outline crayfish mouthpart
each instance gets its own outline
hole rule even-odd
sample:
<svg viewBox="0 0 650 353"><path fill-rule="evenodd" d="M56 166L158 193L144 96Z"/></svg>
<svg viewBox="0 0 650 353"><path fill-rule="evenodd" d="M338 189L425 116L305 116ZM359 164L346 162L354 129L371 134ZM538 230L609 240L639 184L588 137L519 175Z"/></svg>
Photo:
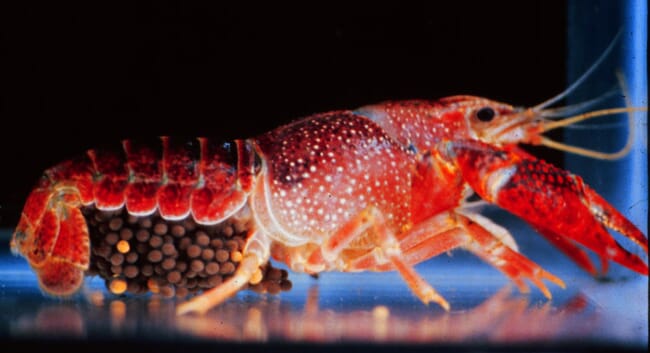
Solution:
<svg viewBox="0 0 650 353"><path fill-rule="evenodd" d="M206 226L198 224L190 217L180 221L168 221L155 214L148 216L133 216L123 209L115 211L101 211L91 207L82 209L88 225L91 243L90 265L85 275L97 275L105 280L106 287L114 295L154 293L167 297L184 298L218 286L232 276L240 264L251 217L234 217L218 225ZM292 285L288 278L288 271L277 269L269 263L260 266L258 276L244 288L260 293L277 294L291 289Z"/></svg>

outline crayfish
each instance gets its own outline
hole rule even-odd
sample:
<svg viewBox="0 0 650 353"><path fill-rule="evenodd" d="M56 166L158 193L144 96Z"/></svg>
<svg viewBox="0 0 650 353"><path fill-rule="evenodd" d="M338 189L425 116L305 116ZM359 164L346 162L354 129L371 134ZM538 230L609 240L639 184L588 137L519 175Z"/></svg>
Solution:
<svg viewBox="0 0 650 353"><path fill-rule="evenodd" d="M473 193L523 219L589 273L598 273L581 245L596 253L604 264L613 261L646 276L649 268L643 260L621 246L606 229L616 230L648 253L647 239L640 230L576 175L535 158L518 144L547 145L586 155L601 156L542 137L543 132L597 116L631 111L635 108L606 109L559 120L547 118L567 110L548 108L552 101L526 109L474 96L455 96L441 99L398 101L312 115L255 137L222 142L207 138L183 139L164 137L149 145L127 140L114 150L93 149L79 157L48 168L28 198L12 240L12 249L26 257L47 294L64 297L79 291L94 256L104 250L93 250L85 210L90 207L106 212L123 212L131 218L152 215L173 223L189 219L202 227L219 227L244 218L239 240L221 256L231 256L231 266L213 261L224 241L219 235L209 235L200 249L181 248L183 232L163 250L165 232L158 233L162 240L133 243L135 236L102 243L105 247L122 246L126 260L116 257L117 264L126 263L131 248L142 247L151 267L146 272L134 254L131 268L114 276L150 274L170 256L168 282L178 285L188 270L200 273L224 275L202 287L203 292L178 306L178 313L207 311L245 287L258 284L264 279L270 258L287 265L291 270L315 274L325 271L398 271L410 289L424 303L434 302L449 310L450 304L413 269L416 264L453 249L464 248L500 270L524 291L529 280L550 298L545 280L564 288L563 281L526 258L519 250L510 232L468 207L468 199ZM180 252L185 252L190 260L202 258L207 262L178 267ZM198 233L193 241L201 244Z"/></svg>

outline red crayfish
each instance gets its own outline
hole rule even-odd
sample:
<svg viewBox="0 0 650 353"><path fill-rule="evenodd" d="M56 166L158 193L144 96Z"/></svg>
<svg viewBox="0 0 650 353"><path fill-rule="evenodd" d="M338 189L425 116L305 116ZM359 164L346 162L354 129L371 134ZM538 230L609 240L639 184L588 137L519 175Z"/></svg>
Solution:
<svg viewBox="0 0 650 353"><path fill-rule="evenodd" d="M297 271L315 274L324 271L398 271L413 293L424 303L435 302L448 310L449 304L412 268L416 264L456 248L465 248L500 270L524 291L529 280L550 298L545 279L564 288L564 282L521 255L510 232L466 206L468 197L475 193L488 203L496 204L523 219L587 271L598 272L579 244L595 252L605 265L609 259L646 276L649 270L645 261L623 248L608 232L607 227L624 235L648 253L647 239L641 231L575 175L536 158L520 149L517 144L554 144L541 133L593 116L632 111L628 108L598 111L559 121L546 118L560 110L546 109L547 103L526 110L475 96L456 96L435 100L415 100L383 103L346 111L335 111L307 117L253 138L220 143L203 137L188 141L163 136L159 146L144 145L128 140L116 151L90 150L84 156L63 162L47 170L28 198L12 241L12 249L27 258L45 292L58 296L70 295L80 288L90 260L90 237L81 207L92 205L100 210L115 210L125 207L128 214L136 216L158 212L166 221L192 217L198 224L218 224L247 208L252 217L239 265L230 279L178 306L178 313L205 311L227 299L248 283L259 280L259 268L272 258Z"/></svg>

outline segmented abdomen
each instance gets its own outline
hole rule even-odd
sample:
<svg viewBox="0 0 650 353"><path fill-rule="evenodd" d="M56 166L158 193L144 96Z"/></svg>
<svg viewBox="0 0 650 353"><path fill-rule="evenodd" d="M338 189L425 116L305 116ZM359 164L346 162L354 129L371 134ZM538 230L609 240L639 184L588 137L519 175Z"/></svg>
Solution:
<svg viewBox="0 0 650 353"><path fill-rule="evenodd" d="M238 155L251 153L246 141L239 140L218 142L205 138L185 139L179 138L161 137L152 143L145 143L128 140L123 141L122 148L112 150L98 149L89 150L85 156L64 162L46 171L40 187L46 186L50 189L65 190L69 185L77 190L82 204L87 205L94 204L99 210L114 210L125 206L131 215L148 215L158 210L163 218L170 220L183 219L192 213L197 221L210 224L223 215L206 201L212 199L214 195L231 195L236 188L239 177L249 175L251 171L238 169ZM239 163L239 169L246 168L246 164Z"/></svg>

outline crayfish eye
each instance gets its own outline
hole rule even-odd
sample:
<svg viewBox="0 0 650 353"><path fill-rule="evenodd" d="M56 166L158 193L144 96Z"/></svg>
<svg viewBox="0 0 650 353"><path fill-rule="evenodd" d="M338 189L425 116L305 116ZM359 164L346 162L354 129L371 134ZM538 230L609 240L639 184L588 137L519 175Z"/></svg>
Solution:
<svg viewBox="0 0 650 353"><path fill-rule="evenodd" d="M492 120L495 116L495 112L492 108L488 107L484 107L477 111L476 115L479 120L484 122L488 122Z"/></svg>

